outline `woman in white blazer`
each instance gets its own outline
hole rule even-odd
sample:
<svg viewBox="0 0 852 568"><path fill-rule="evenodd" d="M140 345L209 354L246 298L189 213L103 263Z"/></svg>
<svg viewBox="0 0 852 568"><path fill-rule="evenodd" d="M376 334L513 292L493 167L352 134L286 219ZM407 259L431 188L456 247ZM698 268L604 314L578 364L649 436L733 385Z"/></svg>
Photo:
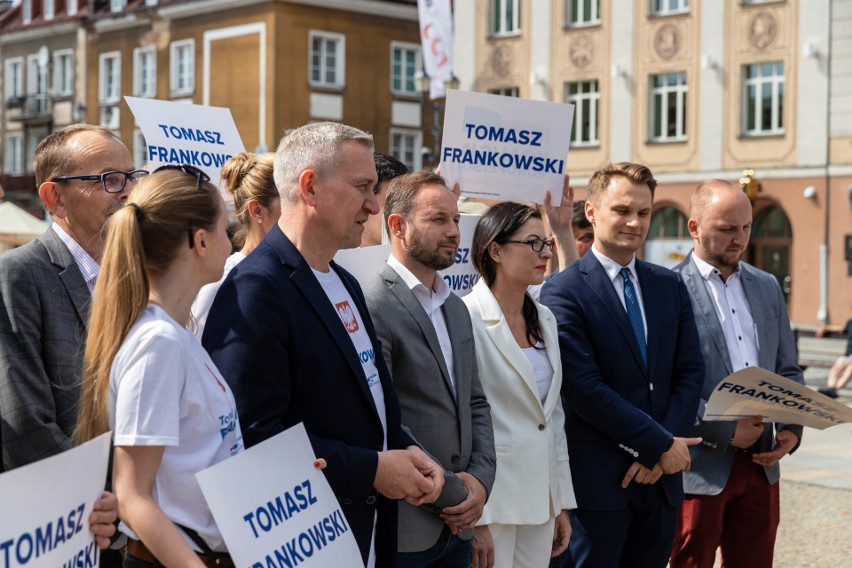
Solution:
<svg viewBox="0 0 852 568"><path fill-rule="evenodd" d="M566 550L571 529L566 510L576 507L571 478L560 395L562 374L555 317L548 309L532 299L527 292L527 286L542 283L548 260L552 255L553 241L547 238L540 213L526 205L506 202L496 205L484 214L476 227L472 244L473 261L482 278L464 300L470 312L474 334L479 375L491 407L497 457L496 479L477 533L477 539L494 538L495 567L546 568L551 558ZM480 560L474 555L473 566Z"/></svg>

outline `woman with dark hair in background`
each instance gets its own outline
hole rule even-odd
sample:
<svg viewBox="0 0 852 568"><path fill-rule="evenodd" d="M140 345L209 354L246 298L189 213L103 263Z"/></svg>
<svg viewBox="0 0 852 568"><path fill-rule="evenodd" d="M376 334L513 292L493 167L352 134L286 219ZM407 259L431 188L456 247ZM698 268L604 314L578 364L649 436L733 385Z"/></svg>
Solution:
<svg viewBox="0 0 852 568"><path fill-rule="evenodd" d="M464 300L471 314L480 379L491 407L497 455L496 479L475 537L479 540L493 538L495 567L543 568L567 547L571 530L566 510L576 507L571 478L564 427L564 414L560 397L562 374L555 317L547 308L534 301L527 292L528 286L542 283L553 248L553 240L547 239L540 213L524 204L505 202L491 207L481 218L475 229L472 246L473 263L482 277ZM486 560L478 558L476 542L473 565L486 566Z"/></svg>
<svg viewBox="0 0 852 568"><path fill-rule="evenodd" d="M241 248L226 259L223 276L219 281L204 286L199 293L191 309L196 326L195 333L197 337L201 338L209 311L221 283L231 270L249 254L253 251L279 219L281 210L280 199L273 177L274 153L261 154L239 153L232 157L224 164L221 174L227 190L232 196L235 212L239 225L234 237L235 246Z"/></svg>
<svg viewBox="0 0 852 568"><path fill-rule="evenodd" d="M218 558L222 566L233 566L225 553L226 547L194 475L244 449L233 395L200 343L186 327L190 320L190 307L201 286L219 279L231 247L227 232L227 214L222 198L204 173L190 166L165 166L142 181L128 194L127 205L112 215L100 272L95 289L84 361L84 378L76 438L80 443L112 429L114 438L113 488L118 498L122 529L130 538L124 567L165 566L202 567Z"/></svg>

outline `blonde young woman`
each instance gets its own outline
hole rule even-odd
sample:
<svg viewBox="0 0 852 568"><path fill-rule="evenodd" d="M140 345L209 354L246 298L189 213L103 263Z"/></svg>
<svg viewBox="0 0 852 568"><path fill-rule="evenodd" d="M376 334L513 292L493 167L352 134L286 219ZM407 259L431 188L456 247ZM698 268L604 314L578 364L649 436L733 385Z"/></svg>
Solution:
<svg viewBox="0 0 852 568"><path fill-rule="evenodd" d="M566 510L576 507L569 466L563 412L560 396L562 373L555 317L547 308L534 301L527 292L528 286L542 283L554 242L547 238L540 214L534 209L520 203L500 203L489 209L481 218L474 232L472 258L481 278L464 300L471 314L479 375L491 408L497 458L496 478L480 525L476 530L472 566L484 568L489 562L479 551L487 548L478 544L493 539L495 568L547 568L550 558L562 553L567 547L571 529Z"/></svg>
<svg viewBox="0 0 852 568"><path fill-rule="evenodd" d="M227 550L195 479L194 474L243 450L243 442L232 392L198 341L186 327L190 319L190 307L201 286L220 279L231 245L226 231L228 220L223 201L204 173L190 166L167 166L142 180L128 195L127 206L113 214L95 292L85 354L84 385L76 437L81 443L111 429L114 437L113 487L119 501L119 514L124 532L131 538L124 567L162 566L199 567ZM199 553L206 548L210 551L203 560ZM223 557L224 566L233 565L228 557Z"/></svg>
<svg viewBox="0 0 852 568"><path fill-rule="evenodd" d="M226 259L223 277L219 281L203 286L191 309L196 324L196 336L201 338L209 311L221 283L231 270L249 254L253 251L277 222L281 212L280 197L273 180L273 171L274 153L261 154L239 153L224 163L221 174L227 190L232 196L235 213L240 224L233 240L240 249Z"/></svg>

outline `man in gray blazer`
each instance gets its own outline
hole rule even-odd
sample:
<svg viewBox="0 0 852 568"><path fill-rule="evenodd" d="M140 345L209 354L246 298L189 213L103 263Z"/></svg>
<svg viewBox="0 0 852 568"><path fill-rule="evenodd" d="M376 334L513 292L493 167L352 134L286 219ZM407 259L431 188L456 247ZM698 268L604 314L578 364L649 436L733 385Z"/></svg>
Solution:
<svg viewBox="0 0 852 568"><path fill-rule="evenodd" d="M688 227L695 244L694 250L675 270L681 273L692 303L706 369L696 425L691 435L703 437L703 443L690 448L692 467L683 477L686 498L680 509L671 562L672 567L712 567L719 546L725 566L771 567L776 533L779 522L779 460L798 446L802 435L802 426L762 423L760 415L735 422L702 420L707 400L719 382L732 373L749 366L758 366L803 384L803 375L797 364L796 349L783 296L775 277L739 260L748 243L752 220L751 204L743 192L723 180L711 180L700 185L691 198Z"/></svg>
<svg viewBox="0 0 852 568"><path fill-rule="evenodd" d="M107 218L122 206L132 185L148 172L133 173L133 163L129 151L109 130L91 125L72 125L51 134L40 143L35 153L34 168L40 197L53 219L51 227L34 241L0 255L0 309L7 324L0 327L0 415L2 427L2 460L6 469L12 469L72 448L72 436L76 421L89 304L104 244L104 228Z"/></svg>
<svg viewBox="0 0 852 568"><path fill-rule="evenodd" d="M403 424L419 442L445 469L445 486L435 507L414 507L405 502L399 503L399 568L426 566L470 566L472 530L480 515L494 480L496 459L490 410L478 377L470 318L464 304L452 293L437 271L453 265L459 244L458 213L455 195L448 190L442 177L428 172L417 172L395 178L391 183L384 206L384 218L390 234L392 255L376 276L363 290L399 397Z"/></svg>

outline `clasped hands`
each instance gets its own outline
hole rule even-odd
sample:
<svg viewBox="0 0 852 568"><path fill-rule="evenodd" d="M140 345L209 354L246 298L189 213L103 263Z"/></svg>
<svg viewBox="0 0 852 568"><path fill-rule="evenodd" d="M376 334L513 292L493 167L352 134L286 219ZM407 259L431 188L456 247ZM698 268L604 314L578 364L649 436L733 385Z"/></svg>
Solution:
<svg viewBox="0 0 852 568"><path fill-rule="evenodd" d="M631 482L643 484L655 484L663 474L672 474L682 471L689 471L691 464L691 460L688 447L702 443L702 438L698 437L688 438L674 437L672 447L661 455L658 462L650 469L635 460L628 469L622 481L622 488L627 488Z"/></svg>
<svg viewBox="0 0 852 568"><path fill-rule="evenodd" d="M432 503L439 497L444 483L444 476L443 469L417 446L413 445L401 450L391 450L379 452L374 486L378 492L390 499L403 499L412 505L417 506L426 503Z"/></svg>

